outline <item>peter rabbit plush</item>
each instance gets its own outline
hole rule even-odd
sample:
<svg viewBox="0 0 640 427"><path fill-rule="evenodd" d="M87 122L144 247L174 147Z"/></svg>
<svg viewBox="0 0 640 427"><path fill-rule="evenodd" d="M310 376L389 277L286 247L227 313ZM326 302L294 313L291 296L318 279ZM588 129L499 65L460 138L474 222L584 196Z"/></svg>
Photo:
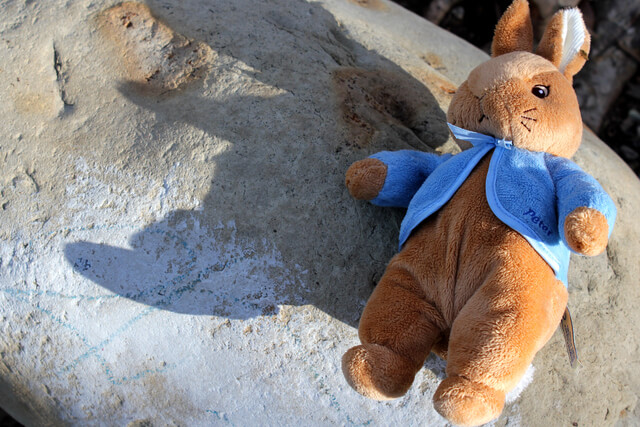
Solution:
<svg viewBox="0 0 640 427"><path fill-rule="evenodd" d="M343 357L343 370L349 385L365 396L380 400L400 397L407 391L431 350L447 360L446 375L433 397L435 408L444 417L456 425L479 425L498 417L504 406L505 394L516 386L533 359L558 326L567 304L567 274L570 251L591 256L604 251L616 217L615 205L599 184L569 159L580 146L583 127L577 99L572 87L572 78L585 64L591 40L578 9L566 9L554 14L534 55L532 28L527 0L514 0L497 25L492 46L492 58L474 69L456 92L447 115L455 140L471 142L472 147L453 156L413 151L382 152L353 164L346 173L346 184L353 197L381 205L408 208L400 230L400 252L393 257L364 309L358 330L362 345L351 348Z"/></svg>

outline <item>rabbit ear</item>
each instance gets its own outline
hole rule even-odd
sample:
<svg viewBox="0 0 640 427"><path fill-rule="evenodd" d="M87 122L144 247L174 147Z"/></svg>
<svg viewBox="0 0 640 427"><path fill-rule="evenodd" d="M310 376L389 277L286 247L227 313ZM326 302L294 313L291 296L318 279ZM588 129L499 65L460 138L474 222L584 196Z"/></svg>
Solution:
<svg viewBox="0 0 640 427"><path fill-rule="evenodd" d="M590 37L583 20L581 12L576 8L559 10L552 18L547 27L536 53L552 62L570 80L583 67L588 57L590 46Z"/></svg>
<svg viewBox="0 0 640 427"><path fill-rule="evenodd" d="M533 30L530 16L529 3L525 0L514 0L501 17L496 27L492 44L492 57L515 51L522 51L531 52L533 48Z"/></svg>

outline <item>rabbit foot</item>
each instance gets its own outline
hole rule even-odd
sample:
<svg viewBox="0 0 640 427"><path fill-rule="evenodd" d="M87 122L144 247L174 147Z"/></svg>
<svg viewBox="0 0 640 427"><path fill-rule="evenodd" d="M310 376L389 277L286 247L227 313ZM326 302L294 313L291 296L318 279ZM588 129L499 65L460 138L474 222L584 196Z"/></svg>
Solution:
<svg viewBox="0 0 640 427"><path fill-rule="evenodd" d="M477 426L488 422L498 417L502 411L505 400L505 394L486 386L459 376L452 376L444 379L436 391L433 399L435 408L440 414L455 425L464 426Z"/></svg>
<svg viewBox="0 0 640 427"><path fill-rule="evenodd" d="M363 396L377 400L388 400L400 397L405 394L411 385L417 372L413 363L385 347L375 344L364 344L352 348L345 353L342 360L342 369L348 383Z"/></svg>

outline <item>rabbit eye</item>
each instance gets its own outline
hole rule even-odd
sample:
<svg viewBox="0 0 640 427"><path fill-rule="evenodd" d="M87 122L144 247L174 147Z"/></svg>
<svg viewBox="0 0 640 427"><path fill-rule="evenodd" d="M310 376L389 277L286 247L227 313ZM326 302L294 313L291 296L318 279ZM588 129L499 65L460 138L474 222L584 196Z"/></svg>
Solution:
<svg viewBox="0 0 640 427"><path fill-rule="evenodd" d="M541 99L547 97L549 94L549 87L541 85L537 85L532 88L532 94Z"/></svg>

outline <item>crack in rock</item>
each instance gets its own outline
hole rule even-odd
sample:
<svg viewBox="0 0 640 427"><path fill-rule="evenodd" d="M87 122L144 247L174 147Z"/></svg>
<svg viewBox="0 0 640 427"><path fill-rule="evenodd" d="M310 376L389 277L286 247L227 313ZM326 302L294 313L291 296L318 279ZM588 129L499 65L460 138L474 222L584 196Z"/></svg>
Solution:
<svg viewBox="0 0 640 427"><path fill-rule="evenodd" d="M53 67L55 72L57 85L58 85L58 92L61 100L63 104L62 112L69 109L74 106L74 102L70 101L65 87L66 86L65 65L62 59L59 51L54 42L53 47Z"/></svg>

